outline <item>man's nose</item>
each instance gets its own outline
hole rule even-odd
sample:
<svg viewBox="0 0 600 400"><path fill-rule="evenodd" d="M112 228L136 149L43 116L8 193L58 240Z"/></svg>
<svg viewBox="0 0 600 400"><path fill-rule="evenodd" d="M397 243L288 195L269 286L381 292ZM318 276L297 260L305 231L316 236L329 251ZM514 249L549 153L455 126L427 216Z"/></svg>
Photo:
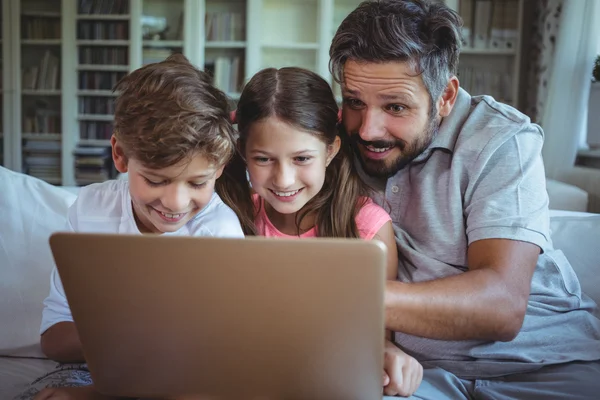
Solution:
<svg viewBox="0 0 600 400"><path fill-rule="evenodd" d="M358 133L361 138L365 141L369 142L383 139L385 137L385 133L384 120L385 116L381 115L380 111L372 109L366 109L362 115L362 119L360 128Z"/></svg>
<svg viewBox="0 0 600 400"><path fill-rule="evenodd" d="M280 164L275 174L274 178L273 183L276 188L284 190L290 188L294 185L295 181L295 167L285 164Z"/></svg>

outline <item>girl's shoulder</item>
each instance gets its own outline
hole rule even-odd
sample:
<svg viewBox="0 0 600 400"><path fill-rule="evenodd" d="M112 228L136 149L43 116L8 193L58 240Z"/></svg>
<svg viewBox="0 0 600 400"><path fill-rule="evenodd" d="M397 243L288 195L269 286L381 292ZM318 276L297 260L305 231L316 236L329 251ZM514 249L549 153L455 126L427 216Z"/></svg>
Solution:
<svg viewBox="0 0 600 400"><path fill-rule="evenodd" d="M360 208L355 219L361 238L371 240L386 223L391 220L390 215L380 206L374 202L371 198L366 197L362 197L358 199Z"/></svg>

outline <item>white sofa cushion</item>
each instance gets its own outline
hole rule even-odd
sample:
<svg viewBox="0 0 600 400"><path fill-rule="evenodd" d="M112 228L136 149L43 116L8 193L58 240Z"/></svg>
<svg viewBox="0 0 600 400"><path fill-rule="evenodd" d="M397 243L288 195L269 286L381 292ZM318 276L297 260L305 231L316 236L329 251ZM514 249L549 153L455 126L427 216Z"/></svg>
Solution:
<svg viewBox="0 0 600 400"><path fill-rule="evenodd" d="M546 184L547 191L549 198L549 205L550 209L583 212L587 211L588 205L588 193L584 190L576 186L550 179L547 179Z"/></svg>
<svg viewBox="0 0 600 400"><path fill-rule="evenodd" d="M576 212L551 211L551 234L554 247L563 251L573 267L579 279L583 292L592 298L600 306L600 214L595 214Z"/></svg>
<svg viewBox="0 0 600 400"><path fill-rule="evenodd" d="M0 355L42 357L39 342L39 329L41 318L43 300L49 293L49 278L53 263L48 241L50 233L65 229L67 210L76 197L73 193L48 184L38 179L0 167L0 210L2 210L2 220L0 224L0 320L2 334L0 336Z"/></svg>

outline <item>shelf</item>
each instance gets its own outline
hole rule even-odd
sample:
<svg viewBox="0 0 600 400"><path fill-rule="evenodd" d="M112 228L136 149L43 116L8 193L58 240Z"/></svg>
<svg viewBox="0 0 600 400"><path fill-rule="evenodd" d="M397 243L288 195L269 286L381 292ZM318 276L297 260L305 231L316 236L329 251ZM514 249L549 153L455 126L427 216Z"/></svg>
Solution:
<svg viewBox="0 0 600 400"><path fill-rule="evenodd" d="M476 55L491 55L500 56L504 55L508 56L508 55L512 56L517 54L515 49L501 49L481 48L477 48L465 47L461 49L461 54Z"/></svg>
<svg viewBox="0 0 600 400"><path fill-rule="evenodd" d="M107 121L112 122L114 119L114 115L93 114L79 114L76 118L80 121Z"/></svg>
<svg viewBox="0 0 600 400"><path fill-rule="evenodd" d="M93 146L101 146L106 147L111 146L110 140L90 139L81 139L78 141L78 145Z"/></svg>
<svg viewBox="0 0 600 400"><path fill-rule="evenodd" d="M22 39L21 42L22 45L35 45L44 46L57 45L61 45L63 40L59 39Z"/></svg>
<svg viewBox="0 0 600 400"><path fill-rule="evenodd" d="M60 96L61 94L61 90L55 89L24 89L20 92L25 96Z"/></svg>
<svg viewBox="0 0 600 400"><path fill-rule="evenodd" d="M62 136L61 134L38 133L37 133L23 133L22 135L22 139L32 140L53 141L60 141Z"/></svg>
<svg viewBox="0 0 600 400"><path fill-rule="evenodd" d="M61 13L59 12L45 11L25 11L21 12L21 17L33 17L52 18L61 18Z"/></svg>
<svg viewBox="0 0 600 400"><path fill-rule="evenodd" d="M80 46L128 46L130 45L130 41L128 40L77 40L76 44Z"/></svg>
<svg viewBox="0 0 600 400"><path fill-rule="evenodd" d="M80 14L75 17L79 20L99 20L118 21L129 20L131 15L127 14Z"/></svg>
<svg viewBox="0 0 600 400"><path fill-rule="evenodd" d="M184 44L184 42L179 40L145 40L143 41L143 45L144 47L155 48L171 48L173 47L182 48Z"/></svg>
<svg viewBox="0 0 600 400"><path fill-rule="evenodd" d="M57 185L63 184L62 183L62 179L58 177L44 177L32 175L30 175L36 178L44 181L50 184Z"/></svg>
<svg viewBox="0 0 600 400"><path fill-rule="evenodd" d="M129 72L129 65L107 65L95 64L97 65L91 64L81 64L76 67L80 71L97 71L120 72Z"/></svg>
<svg viewBox="0 0 600 400"><path fill-rule="evenodd" d="M100 96L111 97L115 97L119 94L109 90L79 90L77 93L78 96Z"/></svg>
<svg viewBox="0 0 600 400"><path fill-rule="evenodd" d="M292 50L316 50L320 47L318 43L311 43L291 42L283 43L265 43L260 46L264 49L271 49Z"/></svg>
<svg viewBox="0 0 600 400"><path fill-rule="evenodd" d="M246 42L244 41L207 41L205 44L205 48L212 48L216 49L220 48L227 49L235 49L237 48L242 49L246 47Z"/></svg>

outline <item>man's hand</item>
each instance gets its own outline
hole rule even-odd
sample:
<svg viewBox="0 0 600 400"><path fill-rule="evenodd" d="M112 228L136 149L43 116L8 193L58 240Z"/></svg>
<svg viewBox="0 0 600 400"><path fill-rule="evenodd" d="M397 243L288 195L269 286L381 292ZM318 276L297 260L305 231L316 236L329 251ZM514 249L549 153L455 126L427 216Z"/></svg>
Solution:
<svg viewBox="0 0 600 400"><path fill-rule="evenodd" d="M34 398L34 400L107 400L116 399L113 397L105 396L95 391L93 386L84 386L82 387L75 387L53 388L46 388L39 392Z"/></svg>
<svg viewBox="0 0 600 400"><path fill-rule="evenodd" d="M384 350L384 376L383 391L385 396L398 396L409 397L418 389L423 377L423 369L421 365L418 361L401 350L390 341L386 339Z"/></svg>

